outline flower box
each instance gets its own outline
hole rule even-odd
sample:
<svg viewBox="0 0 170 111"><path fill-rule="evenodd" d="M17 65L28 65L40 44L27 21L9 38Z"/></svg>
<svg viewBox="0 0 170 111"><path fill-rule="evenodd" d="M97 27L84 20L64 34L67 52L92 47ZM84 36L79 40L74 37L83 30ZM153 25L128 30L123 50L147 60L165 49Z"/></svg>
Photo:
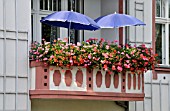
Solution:
<svg viewBox="0 0 170 111"><path fill-rule="evenodd" d="M30 63L31 69L31 83L30 98L55 98L78 99L105 100L124 101L140 101L144 99L144 73L148 70L153 70L155 65L158 64L157 55L153 53L152 48L148 48L143 45L137 47L135 46L133 47L129 45L121 46L114 42L107 42L102 38L97 44L97 39L94 38L82 43L73 44L68 44L67 42L59 40L55 40L53 44L48 43L44 41L44 44L40 44L36 43L32 45L30 53L30 57L33 61Z"/></svg>
<svg viewBox="0 0 170 111"><path fill-rule="evenodd" d="M129 72L122 73L116 74L110 74L106 71L97 69L89 69L82 67L75 66L71 69L52 66L46 66L41 62L37 62L33 61L30 63L31 69L31 84L30 97L31 99L38 98L50 98L71 99L79 99L98 100L102 100L123 101L143 101L144 99L144 74L132 74Z"/></svg>

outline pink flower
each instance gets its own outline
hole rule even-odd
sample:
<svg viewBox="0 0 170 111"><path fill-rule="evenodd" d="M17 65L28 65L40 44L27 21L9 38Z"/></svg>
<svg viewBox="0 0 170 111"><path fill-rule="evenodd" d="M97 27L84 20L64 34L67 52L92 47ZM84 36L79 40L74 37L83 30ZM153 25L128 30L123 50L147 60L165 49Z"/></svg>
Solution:
<svg viewBox="0 0 170 111"><path fill-rule="evenodd" d="M140 45L143 47L141 48L146 48L145 44Z"/></svg>
<svg viewBox="0 0 170 111"><path fill-rule="evenodd" d="M50 57L51 59L55 57L53 56L52 54Z"/></svg>
<svg viewBox="0 0 170 111"><path fill-rule="evenodd" d="M57 40L61 40L59 37Z"/></svg>
<svg viewBox="0 0 170 111"><path fill-rule="evenodd" d="M126 63L129 63L131 61L127 60L126 59Z"/></svg>
<svg viewBox="0 0 170 111"><path fill-rule="evenodd" d="M124 52L120 53L123 55L124 55Z"/></svg>
<svg viewBox="0 0 170 111"><path fill-rule="evenodd" d="M118 41L119 40L114 40L114 43L117 43Z"/></svg>
<svg viewBox="0 0 170 111"><path fill-rule="evenodd" d="M120 61L118 64L117 62L117 65L121 65Z"/></svg>
<svg viewBox="0 0 170 111"><path fill-rule="evenodd" d="M128 64L124 64L125 68L130 68L130 65Z"/></svg>
<svg viewBox="0 0 170 111"><path fill-rule="evenodd" d="M117 68L120 73L123 69L121 66L118 66Z"/></svg>
<svg viewBox="0 0 170 111"><path fill-rule="evenodd" d="M130 56L127 54L126 55L126 56L129 60Z"/></svg>
<svg viewBox="0 0 170 111"><path fill-rule="evenodd" d="M45 61L49 59L45 58L43 60Z"/></svg>
<svg viewBox="0 0 170 111"><path fill-rule="evenodd" d="M109 45L106 45L106 49L108 50L109 49Z"/></svg>
<svg viewBox="0 0 170 111"><path fill-rule="evenodd" d="M105 41L104 38L101 38L100 41L103 42Z"/></svg>
<svg viewBox="0 0 170 111"><path fill-rule="evenodd" d="M106 53L102 53L102 55L106 58L108 58L108 54Z"/></svg>
<svg viewBox="0 0 170 111"><path fill-rule="evenodd" d="M84 64L84 67L87 67L87 64Z"/></svg>
<svg viewBox="0 0 170 111"><path fill-rule="evenodd" d="M90 42L90 40L86 40L86 42Z"/></svg>
<svg viewBox="0 0 170 111"><path fill-rule="evenodd" d="M142 54L140 54L140 57L144 60L148 60L148 58Z"/></svg>
<svg viewBox="0 0 170 111"><path fill-rule="evenodd" d="M95 53L97 51L97 47L94 47L93 50Z"/></svg>
<svg viewBox="0 0 170 111"><path fill-rule="evenodd" d="M106 62L103 60L101 60L101 63L104 64Z"/></svg>
<svg viewBox="0 0 170 111"><path fill-rule="evenodd" d="M81 43L79 42L77 42L77 46L81 46Z"/></svg>
<svg viewBox="0 0 170 111"><path fill-rule="evenodd" d="M92 58L90 53L88 56L89 60L90 59Z"/></svg>

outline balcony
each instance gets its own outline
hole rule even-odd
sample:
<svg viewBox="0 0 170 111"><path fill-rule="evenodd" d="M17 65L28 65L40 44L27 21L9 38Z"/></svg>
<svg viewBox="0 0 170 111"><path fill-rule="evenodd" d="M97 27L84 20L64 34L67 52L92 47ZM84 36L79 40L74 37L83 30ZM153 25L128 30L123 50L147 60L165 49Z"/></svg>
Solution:
<svg viewBox="0 0 170 111"><path fill-rule="evenodd" d="M73 99L94 100L99 100L120 101L143 101L144 99L144 74L132 74L128 72L124 73L114 74L110 74L105 71L96 69L90 70L86 68L73 66L73 68L71 69L52 66L46 66L41 62L37 62L33 61L30 63L31 75L31 81L30 98L33 99L38 99L42 98L47 99L52 99L56 98L61 99Z"/></svg>

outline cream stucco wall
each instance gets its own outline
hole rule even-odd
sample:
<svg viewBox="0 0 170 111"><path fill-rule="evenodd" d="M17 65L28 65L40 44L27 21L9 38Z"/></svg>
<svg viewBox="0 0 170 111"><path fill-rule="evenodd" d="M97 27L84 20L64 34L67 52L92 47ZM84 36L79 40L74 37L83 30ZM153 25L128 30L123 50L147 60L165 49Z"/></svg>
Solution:
<svg viewBox="0 0 170 111"><path fill-rule="evenodd" d="M32 100L32 107L31 111L123 111L125 110L121 107L115 104L115 102L109 101L98 101L82 100L65 100L53 99L49 100L45 99L41 99L37 100Z"/></svg>

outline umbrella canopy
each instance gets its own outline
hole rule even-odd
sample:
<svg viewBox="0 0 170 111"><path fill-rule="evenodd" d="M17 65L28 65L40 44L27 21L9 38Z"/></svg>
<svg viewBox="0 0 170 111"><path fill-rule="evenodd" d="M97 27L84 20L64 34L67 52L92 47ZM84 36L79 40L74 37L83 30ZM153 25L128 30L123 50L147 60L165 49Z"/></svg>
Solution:
<svg viewBox="0 0 170 111"><path fill-rule="evenodd" d="M41 22L46 24L54 26L67 28L71 29L80 30L96 30L100 28L94 20L87 16L76 12L70 11L58 11L60 12L56 12L49 15L41 20Z"/></svg>
<svg viewBox="0 0 170 111"><path fill-rule="evenodd" d="M95 20L100 27L101 28L115 28L127 26L132 26L143 25L147 25L138 19L129 15L124 14L120 14L116 13L115 14L111 14L104 16L100 17Z"/></svg>

